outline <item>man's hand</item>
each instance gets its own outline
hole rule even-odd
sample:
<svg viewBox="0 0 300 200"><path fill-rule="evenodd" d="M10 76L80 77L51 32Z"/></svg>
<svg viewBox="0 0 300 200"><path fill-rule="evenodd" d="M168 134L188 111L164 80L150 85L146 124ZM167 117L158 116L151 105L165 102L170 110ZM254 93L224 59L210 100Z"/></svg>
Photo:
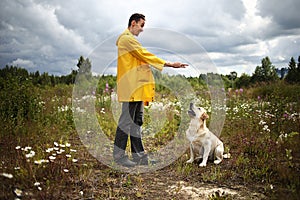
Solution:
<svg viewBox="0 0 300 200"><path fill-rule="evenodd" d="M171 62L173 63L168 62L164 64L166 65L165 66L176 68L185 68L185 67L189 65L187 64L186 64L178 62Z"/></svg>

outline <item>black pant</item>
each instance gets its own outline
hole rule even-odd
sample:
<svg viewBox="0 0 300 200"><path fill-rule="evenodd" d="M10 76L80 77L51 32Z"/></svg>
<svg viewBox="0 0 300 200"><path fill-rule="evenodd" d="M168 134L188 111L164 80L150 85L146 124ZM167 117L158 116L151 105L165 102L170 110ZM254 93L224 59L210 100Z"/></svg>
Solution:
<svg viewBox="0 0 300 200"><path fill-rule="evenodd" d="M114 143L114 147L113 156L115 160L117 160L125 156L125 151L127 144L128 139L128 135L130 135L131 149L133 158L138 159L144 156L144 148L142 142L141 136L143 120L143 116L144 106L142 100L137 102L123 102L122 107L122 112L119 120Z"/></svg>

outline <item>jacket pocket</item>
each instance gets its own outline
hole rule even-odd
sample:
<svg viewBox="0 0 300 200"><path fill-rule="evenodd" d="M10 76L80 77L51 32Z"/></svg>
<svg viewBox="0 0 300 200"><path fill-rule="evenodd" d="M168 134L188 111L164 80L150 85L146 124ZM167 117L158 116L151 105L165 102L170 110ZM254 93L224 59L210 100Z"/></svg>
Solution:
<svg viewBox="0 0 300 200"><path fill-rule="evenodd" d="M151 69L149 65L145 64L146 65L142 65L138 67L137 68L137 81L140 82L150 82L152 79L152 74Z"/></svg>

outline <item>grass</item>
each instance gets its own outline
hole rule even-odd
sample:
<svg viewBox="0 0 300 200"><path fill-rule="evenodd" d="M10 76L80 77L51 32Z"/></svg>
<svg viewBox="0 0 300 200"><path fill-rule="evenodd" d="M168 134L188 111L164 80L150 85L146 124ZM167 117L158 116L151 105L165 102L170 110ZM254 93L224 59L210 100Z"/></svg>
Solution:
<svg viewBox="0 0 300 200"><path fill-rule="evenodd" d="M150 174L139 174L133 175L120 172L101 164L93 157L89 153L78 137L72 117L72 86L60 85L55 87L35 88L37 96L31 96L36 102L26 102L34 104L38 109L31 118L16 115L16 119L0 127L0 141L1 145L0 154L0 183L0 199L100 199L158 199L163 196L167 199L175 199L180 196L167 193L168 186L182 180L195 184L200 182L208 184L225 185L232 187L236 185L243 185L251 191L258 191L272 199L284 198L296 199L299 194L300 181L299 177L300 165L300 152L298 147L300 140L300 104L299 91L299 86L279 83L275 85L264 85L260 87L245 89L241 92L227 94L226 120L220 137L223 141L227 150L231 153L231 158L225 160L217 166L210 162L206 168L199 168L197 164L187 164L189 150L169 166ZM173 97L170 105L165 108L165 121L152 121L146 108L145 120L148 133L157 132L151 136L146 136L144 141L147 151L156 151L173 138L181 119L178 113L182 110ZM116 126L108 98L98 100L97 109L97 116L101 126L110 139L113 139ZM228 195L220 193L214 193L210 199L231 199ZM210 105L203 100L208 111ZM1 99L8 101L2 93ZM169 101L159 100L165 105ZM11 118L2 116L7 122ZM158 126L163 128L156 131ZM274 91L271 96L269 91ZM25 92L31 92L28 88Z"/></svg>

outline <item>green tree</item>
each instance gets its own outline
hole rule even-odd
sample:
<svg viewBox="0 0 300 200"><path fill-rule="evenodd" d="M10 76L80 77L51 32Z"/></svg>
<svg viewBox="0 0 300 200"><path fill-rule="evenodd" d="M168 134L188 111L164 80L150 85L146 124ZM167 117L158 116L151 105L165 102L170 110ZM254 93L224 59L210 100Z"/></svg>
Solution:
<svg viewBox="0 0 300 200"><path fill-rule="evenodd" d="M292 57L289 63L288 69L288 73L285 79L288 83L299 83L300 81L300 67L299 69L300 65L300 55L298 59L298 65L296 62L294 58Z"/></svg>
<svg viewBox="0 0 300 200"><path fill-rule="evenodd" d="M262 59L261 64L262 64L261 66L257 66L253 75L251 81L255 83L258 82L272 82L279 79L279 78L277 75L275 68L272 64L272 63L269 58L270 57L266 57Z"/></svg>
<svg viewBox="0 0 300 200"><path fill-rule="evenodd" d="M85 75L86 78L91 78L92 76L91 67L91 63L89 59L88 58L86 59L82 56L80 56L80 59L79 57L77 65L78 69L78 73L82 75Z"/></svg>
<svg viewBox="0 0 300 200"><path fill-rule="evenodd" d="M47 86L52 85L51 82L51 78L48 73L49 72L45 72L40 76L39 80L40 79L39 83L44 86L49 85Z"/></svg>
<svg viewBox="0 0 300 200"><path fill-rule="evenodd" d="M247 75L248 74L243 73L235 82L237 88L249 87L251 82L251 76Z"/></svg>
<svg viewBox="0 0 300 200"><path fill-rule="evenodd" d="M229 73L228 77L231 82L231 88L234 88L234 83L237 77L237 72L233 71L234 72L230 72L230 75Z"/></svg>
<svg viewBox="0 0 300 200"><path fill-rule="evenodd" d="M39 83L39 79L40 75L39 71L35 71L37 72L31 74L33 84L36 85L40 84Z"/></svg>

